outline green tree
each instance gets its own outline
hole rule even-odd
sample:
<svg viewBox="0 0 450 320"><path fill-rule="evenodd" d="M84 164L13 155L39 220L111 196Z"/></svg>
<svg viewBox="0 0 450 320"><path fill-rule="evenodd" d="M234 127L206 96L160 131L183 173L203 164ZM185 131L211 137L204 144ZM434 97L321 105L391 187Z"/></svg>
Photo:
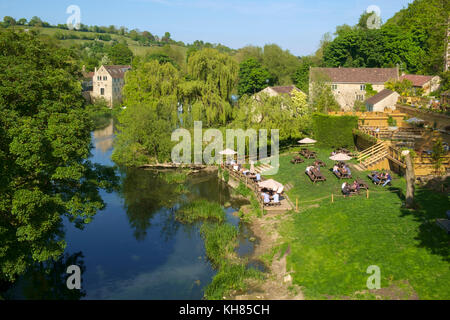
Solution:
<svg viewBox="0 0 450 320"><path fill-rule="evenodd" d="M318 67L320 62L316 57L312 56L305 56L300 59L300 65L297 69L294 75L294 81L297 87L301 90L306 93L309 93L309 78L310 68L313 67Z"/></svg>
<svg viewBox="0 0 450 320"><path fill-rule="evenodd" d="M23 18L22 18L18 20L17 23L19 25L27 25L27 19Z"/></svg>
<svg viewBox="0 0 450 320"><path fill-rule="evenodd" d="M108 57L114 65L127 65L131 64L133 56L133 52L129 49L127 45L122 43L119 43L114 45L110 48Z"/></svg>
<svg viewBox="0 0 450 320"><path fill-rule="evenodd" d="M43 22L39 17L35 16L33 16L30 20L28 24L30 26L42 27L44 23Z"/></svg>
<svg viewBox="0 0 450 320"><path fill-rule="evenodd" d="M64 251L65 245L62 221L64 215L79 227L91 221L96 212L104 206L97 189L101 187L111 190L114 175L113 171L93 164L86 160L90 153L90 132L92 125L80 94L81 88L79 81L78 67L74 64L75 58L67 49L60 48L50 40L41 40L35 32L17 32L5 30L0 32L0 67L3 71L0 76L0 125L0 279L12 281L34 263L58 258Z"/></svg>
<svg viewBox="0 0 450 320"><path fill-rule="evenodd" d="M377 94L379 92L375 90L374 91L372 84L368 83L366 83L365 86L365 90L366 96L365 94L366 99L367 99Z"/></svg>
<svg viewBox="0 0 450 320"><path fill-rule="evenodd" d="M253 129L257 130L262 129L279 129L280 145L286 145L294 143L301 137L310 132L311 122L311 116L306 103L306 98L304 94L300 92L294 96L284 95L271 97L266 94L259 94L257 99L244 95L239 101L239 107L236 112L236 117L232 124L233 127L244 129Z"/></svg>
<svg viewBox="0 0 450 320"><path fill-rule="evenodd" d="M289 85L293 83L294 75L296 71L300 65L299 59L293 55L287 50L283 50L275 44L264 45L263 58L263 66L272 74L275 84L280 85Z"/></svg>
<svg viewBox="0 0 450 320"><path fill-rule="evenodd" d="M206 48L196 52L189 58L187 68L190 79L195 80L194 84L189 84L189 89L199 92L194 99L188 102L193 105L193 109L197 115L203 115L202 118L196 120L202 120L206 126L210 126L214 124L226 124L232 117L232 110L230 102L232 93L235 89L237 81L239 69L237 62L228 55L213 49ZM193 97L192 92L194 91L187 90L187 95L191 98Z"/></svg>
<svg viewBox="0 0 450 320"><path fill-rule="evenodd" d="M312 92L310 92L312 107L313 111L321 113L326 113L332 111L340 111L340 106L336 100L330 86L326 80L326 79L322 78L322 75L317 75L312 83Z"/></svg>
<svg viewBox="0 0 450 320"><path fill-rule="evenodd" d="M261 63L254 59L255 58L250 58L240 64L239 72L238 93L241 96L245 94L253 94L261 90L270 85L272 81L270 73L266 69L262 67Z"/></svg>
<svg viewBox="0 0 450 320"><path fill-rule="evenodd" d="M112 158L117 164L132 166L155 162L162 162L170 160L171 151L173 144L170 140L172 131L179 125L177 111L180 92L178 87L182 79L178 70L170 63L161 64L155 60L140 63L126 74L126 83L123 89L124 97L124 103L127 107L118 117L119 122L118 126L119 130Z"/></svg>
<svg viewBox="0 0 450 320"><path fill-rule="evenodd" d="M3 26L6 27L13 26L17 24L16 20L13 17L9 16L5 16L3 20Z"/></svg>

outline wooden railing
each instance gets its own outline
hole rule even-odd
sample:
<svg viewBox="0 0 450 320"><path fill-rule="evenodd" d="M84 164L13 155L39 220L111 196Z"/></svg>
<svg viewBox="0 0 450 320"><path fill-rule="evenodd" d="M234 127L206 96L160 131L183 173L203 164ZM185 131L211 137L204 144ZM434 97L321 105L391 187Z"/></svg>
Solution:
<svg viewBox="0 0 450 320"><path fill-rule="evenodd" d="M382 141L377 144L372 146L358 154L357 159L357 161L361 164L372 157L380 153L383 153L383 151L386 151L386 146L385 142Z"/></svg>
<svg viewBox="0 0 450 320"><path fill-rule="evenodd" d="M259 191L259 186L257 182L249 178L241 173L240 171L236 171L232 168L230 168L226 165L222 165L222 169L228 171L229 175L235 179L237 181L243 182L247 188L248 188L254 193L262 211L263 213L264 209L264 204Z"/></svg>

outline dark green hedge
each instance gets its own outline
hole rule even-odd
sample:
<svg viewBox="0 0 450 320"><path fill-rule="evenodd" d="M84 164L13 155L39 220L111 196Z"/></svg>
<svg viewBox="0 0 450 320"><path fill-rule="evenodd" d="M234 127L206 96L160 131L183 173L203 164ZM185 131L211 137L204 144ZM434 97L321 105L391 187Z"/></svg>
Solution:
<svg viewBox="0 0 450 320"><path fill-rule="evenodd" d="M314 136L320 146L337 148L340 147L354 147L353 129L358 128L358 117L354 116L334 116L318 113L313 114L313 122Z"/></svg>

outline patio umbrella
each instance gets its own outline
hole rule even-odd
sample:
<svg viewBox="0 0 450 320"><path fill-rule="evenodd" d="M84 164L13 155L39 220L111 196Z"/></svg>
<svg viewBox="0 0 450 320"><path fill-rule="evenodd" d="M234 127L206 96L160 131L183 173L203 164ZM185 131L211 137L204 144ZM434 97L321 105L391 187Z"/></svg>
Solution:
<svg viewBox="0 0 450 320"><path fill-rule="evenodd" d="M405 121L408 123L421 123L425 122L424 120L419 118L418 118L415 117L411 118Z"/></svg>
<svg viewBox="0 0 450 320"><path fill-rule="evenodd" d="M298 143L303 144L313 144L317 142L317 141L314 140L309 138L304 138L306 139L303 139L299 141L298 142Z"/></svg>
<svg viewBox="0 0 450 320"><path fill-rule="evenodd" d="M219 152L220 155L233 155L237 154L237 152L233 150L229 149L225 149L225 150Z"/></svg>
<svg viewBox="0 0 450 320"><path fill-rule="evenodd" d="M347 161L352 159L353 158L347 155L342 153L339 153L335 155L330 157L329 159L335 161Z"/></svg>
<svg viewBox="0 0 450 320"><path fill-rule="evenodd" d="M278 189L283 187L284 186L280 183L272 179L268 179L270 180L266 180L259 183L259 185L261 188L265 188L270 190L277 191Z"/></svg>

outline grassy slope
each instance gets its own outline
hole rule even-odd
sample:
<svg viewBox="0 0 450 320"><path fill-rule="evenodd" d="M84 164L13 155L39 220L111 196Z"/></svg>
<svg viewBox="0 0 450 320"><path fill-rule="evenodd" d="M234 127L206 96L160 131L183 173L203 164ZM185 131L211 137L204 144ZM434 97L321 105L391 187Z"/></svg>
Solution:
<svg viewBox="0 0 450 320"><path fill-rule="evenodd" d="M109 34L111 38L116 40L120 42L125 40L135 56L144 56L150 53L157 53L161 51L161 47L156 46L152 47L144 46L139 45L139 43L127 37L115 34ZM84 35L92 36L95 33L87 32L73 31L55 28L43 28L37 27L19 26L14 27L20 29L34 29L39 30L40 34L52 36L57 32L60 32L64 34L75 34L80 37ZM64 45L68 47L74 44L86 43L93 42L93 40L71 39L61 40ZM172 49L179 50L185 57L187 50L187 48L175 45L171 45Z"/></svg>
<svg viewBox="0 0 450 320"><path fill-rule="evenodd" d="M288 193L292 200L299 196L301 213L295 214L293 221L284 223L280 230L285 244L289 243L291 250L288 260L288 267L293 269L294 282L304 287L304 292L308 298L319 298L329 296L340 298L347 296L354 297L355 292L366 290L366 282L369 275L365 273L369 265L378 265L381 269L381 287L385 288L406 279L421 299L450 299L450 283L448 235L435 224L434 220L439 217L443 218L450 204L448 196L426 190L416 190L416 201L421 209L414 211L409 211L402 208L402 193L405 187L404 179L396 177L392 187L386 189L371 185L372 192L368 200L363 195L350 198L337 198L334 204L328 199L316 203L320 207L310 207L311 203L300 202L325 196L333 192L339 195L341 182L330 172L326 171L327 182L313 185L304 173L305 166L313 161L307 159L305 164L293 165L288 162L293 156L282 156L280 173L274 178L284 183L291 182L295 187ZM331 165L333 161L327 161L329 150L319 151L320 159ZM365 179L366 173L357 173ZM395 190L401 190L402 192L390 192Z"/></svg>

